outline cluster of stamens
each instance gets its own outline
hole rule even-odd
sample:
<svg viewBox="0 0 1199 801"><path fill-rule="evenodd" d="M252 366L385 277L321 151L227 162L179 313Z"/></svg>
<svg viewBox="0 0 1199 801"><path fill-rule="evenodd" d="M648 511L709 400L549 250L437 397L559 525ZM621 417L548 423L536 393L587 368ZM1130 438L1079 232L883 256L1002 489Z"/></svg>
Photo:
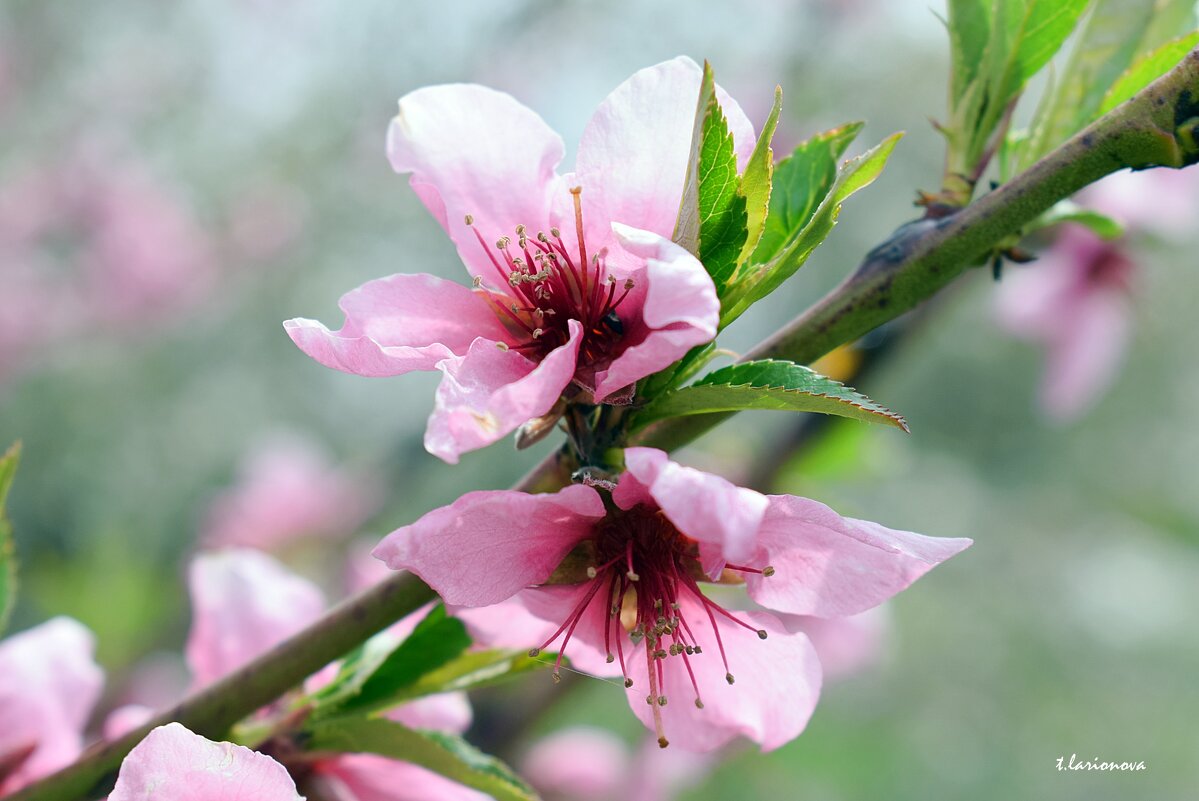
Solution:
<svg viewBox="0 0 1199 801"><path fill-rule="evenodd" d="M646 703L651 705L660 747L667 747L660 708L668 703L663 675L669 661L680 663L689 676L697 709L704 706L691 660L704 653L692 626L710 625L728 684L735 683L717 624L717 614L765 639L768 632L750 625L705 596L696 580L703 577L699 567L697 543L681 533L660 511L639 505L630 510L610 515L595 528L593 540L597 564L587 568L588 588L562 625L538 648L529 651L533 657L562 637L553 677L558 682L562 659L575 629L598 596L605 603L604 646L609 663L619 659L626 689L634 686L626 664L623 641L625 632L634 646L643 642L649 685ZM773 576L774 569L768 566L760 569L737 565L726 565L726 571ZM702 609L706 619L689 620L684 612L683 600L692 601Z"/></svg>
<svg viewBox="0 0 1199 801"><path fill-rule="evenodd" d="M531 357L544 355L569 341L568 320L579 320L583 328L578 361L581 367L601 367L615 356L624 329L617 310L635 284L631 279L625 280L618 296L618 281L607 273L605 249L589 257L584 238L580 187L571 189L574 205L577 248L573 254L556 228L530 236L525 225L516 225L514 238L504 235L489 247L470 214L465 219L488 256L500 280L500 288L489 293L501 321L523 341L513 347ZM482 276L475 278L476 289L485 286Z"/></svg>

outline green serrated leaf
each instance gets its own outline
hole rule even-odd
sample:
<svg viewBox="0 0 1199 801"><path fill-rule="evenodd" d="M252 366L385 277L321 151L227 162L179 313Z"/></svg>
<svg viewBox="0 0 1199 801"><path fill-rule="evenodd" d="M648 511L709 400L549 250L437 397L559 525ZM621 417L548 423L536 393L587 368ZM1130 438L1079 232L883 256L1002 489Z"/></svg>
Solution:
<svg viewBox="0 0 1199 801"><path fill-rule="evenodd" d="M17 582L16 561L11 526L8 521L6 513L6 502L20 459L21 445L17 441L0 458L0 634L6 628L15 600Z"/></svg>
<svg viewBox="0 0 1199 801"><path fill-rule="evenodd" d="M1025 168L1101 115L1101 106L1110 89L1135 60L1148 54L1164 43L1194 28L1198 21L1194 0L1096 0L1073 48L1070 59L1052 88L1045 91L1029 129L1027 144L1021 151L1012 171Z"/></svg>
<svg viewBox="0 0 1199 801"><path fill-rule="evenodd" d="M752 256L751 263L762 264L769 262L796 236L809 221L821 202L829 193L837 177L838 161L863 127L862 122L853 122L818 134L801 143L792 153L775 167L769 201L769 213L765 221L763 232Z"/></svg>
<svg viewBox="0 0 1199 801"><path fill-rule="evenodd" d="M971 73L966 66L955 70L951 83L950 123L943 129L949 144L947 172L964 181L973 181L987 160L1012 105L1023 91L1029 79L1050 61L1073 31L1090 0L991 0L987 18L987 41L977 71ZM977 5L963 2L957 13L971 23L950 24L951 49L955 49L954 36L964 30L971 30L970 47L976 47L983 15ZM962 83L959 74L970 76L968 83ZM954 59L966 58L966 50Z"/></svg>
<svg viewBox="0 0 1199 801"><path fill-rule="evenodd" d="M1199 42L1199 30L1167 42L1140 58L1129 67L1111 87L1105 96L1099 110L1101 115L1113 109L1178 64Z"/></svg>
<svg viewBox="0 0 1199 801"><path fill-rule="evenodd" d="M351 712L373 711L390 707L407 697L402 694L427 674L454 660L472 643L461 621L446 615L444 607L439 604L432 609L407 638L392 650L381 661L363 656L336 691L325 697L323 706L318 696L318 713L323 716L340 715Z"/></svg>
<svg viewBox="0 0 1199 801"><path fill-rule="evenodd" d="M679 211L672 240L694 254L698 254L700 227L699 192L700 173L699 164L708 109L716 99L714 76L709 63L705 61L698 99L687 170Z"/></svg>
<svg viewBox="0 0 1199 801"><path fill-rule="evenodd" d="M781 360L763 360L733 365L712 372L691 385L664 394L638 412L632 425L639 428L661 419L696 414L750 410L773 410L822 413L893 426L908 431L904 418L838 382L801 365Z"/></svg>
<svg viewBox="0 0 1199 801"><path fill-rule="evenodd" d="M443 733L411 729L391 720L360 718L341 719L315 724L307 734L305 745L311 752L371 753L418 765L454 781L487 794L500 801L538 801L539 796L505 764L494 757L485 754L459 737Z"/></svg>
<svg viewBox="0 0 1199 801"><path fill-rule="evenodd" d="M747 236L738 260L738 264L746 262L754 251L763 233L769 209L774 167L773 151L771 144L781 110L782 100L782 89L776 85L773 105L749 159L741 180L742 192L746 199L747 221Z"/></svg>
<svg viewBox="0 0 1199 801"><path fill-rule="evenodd" d="M752 304L769 294L800 268L811 254L827 237L835 225L843 202L854 193L874 181L882 171L903 133L896 133L862 155L848 161L839 170L830 190L822 198L801 229L766 263L752 265L740 273L728 292L726 301L722 302L721 327L726 326ZM757 251L762 252L768 240L765 235ZM776 182L775 193L781 191L781 184ZM781 164L776 178L782 173Z"/></svg>
<svg viewBox="0 0 1199 801"><path fill-rule="evenodd" d="M742 192L733 137L717 98L711 68L705 63L687 177L674 240L695 254L713 279L719 295L735 269L746 240L748 216L745 197Z"/></svg>
<svg viewBox="0 0 1199 801"><path fill-rule="evenodd" d="M1003 105L1022 90L1027 81L1049 62L1073 31L1091 0L995 0L992 34L992 42L1000 42L993 53L1002 67L993 77L994 95Z"/></svg>

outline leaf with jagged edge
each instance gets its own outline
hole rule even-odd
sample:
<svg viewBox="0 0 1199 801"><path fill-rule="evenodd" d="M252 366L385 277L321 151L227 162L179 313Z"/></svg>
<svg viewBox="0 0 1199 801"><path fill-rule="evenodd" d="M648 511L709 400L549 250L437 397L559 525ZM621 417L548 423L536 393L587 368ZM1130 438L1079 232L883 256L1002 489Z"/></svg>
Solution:
<svg viewBox="0 0 1199 801"><path fill-rule="evenodd" d="M773 151L771 144L781 110L782 100L782 88L776 85L773 105L742 175L742 192L746 198L747 220L747 237L737 261L738 265L747 262L757 246L764 231L770 205L774 168Z"/></svg>
<svg viewBox="0 0 1199 801"><path fill-rule="evenodd" d="M313 696L318 716L340 715L352 711L372 711L392 707L408 696L401 695L425 676L458 658L472 643L462 622L447 615L443 606L438 604L417 625L412 633L390 651L365 648L352 653L333 682Z"/></svg>
<svg viewBox="0 0 1199 801"><path fill-rule="evenodd" d="M499 801L539 801L539 795L503 762L482 752L456 735L410 728L389 719L360 717L356 716L317 721L305 733L300 742L306 750L315 753L370 753L419 766L466 786L490 795Z"/></svg>
<svg viewBox="0 0 1199 801"><path fill-rule="evenodd" d="M976 71L963 73L970 81L963 86L957 69L951 79L951 102L949 123L942 128L949 144L947 171L973 178L988 152L1011 104L1020 96L1029 80L1057 53L1076 26L1090 0L993 0L987 13L986 43ZM977 37L983 29L981 11L977 3L962 2L959 6L969 12L972 48L977 45ZM962 33L950 24L951 50L956 47L954 36Z"/></svg>
<svg viewBox="0 0 1199 801"><path fill-rule="evenodd" d="M1106 113L1132 96L1178 64L1199 42L1199 30L1167 42L1139 59L1130 66L1111 87L1105 96L1099 110L1100 115Z"/></svg>
<svg viewBox="0 0 1199 801"><path fill-rule="evenodd" d="M821 375L807 367L783 360L762 360L723 367L704 376L691 385L665 393L637 412L631 423L632 430L663 419L696 414L750 410L771 410L824 413L868 422L885 424L907 431L908 427L904 418L839 382Z"/></svg>
<svg viewBox="0 0 1199 801"><path fill-rule="evenodd" d="M1012 172L1025 168L1101 115L1103 100L1113 85L1135 60L1146 55L1167 41L1194 28L1199 21L1194 0L1096 0L1074 46L1067 64L1043 95L1028 130L1027 140L1013 166Z"/></svg>
<svg viewBox="0 0 1199 801"><path fill-rule="evenodd" d="M783 248L766 263L753 264L740 271L729 289L727 303L722 303L721 326L726 326L755 302L768 295L802 266L810 255L829 235L836 223L843 202L854 193L873 182L881 173L892 151L903 134L895 133L865 153L846 162L838 171L831 188L822 198L801 229L793 235ZM757 251L762 251L767 242L765 235ZM776 195L782 188L780 180L775 187Z"/></svg>
<svg viewBox="0 0 1199 801"><path fill-rule="evenodd" d="M770 261L792 241L809 221L823 199L829 194L837 177L839 160L864 126L862 122L852 122L815 135L799 144L791 154L775 165L769 201L769 212L766 218L763 231L750 260L750 264L764 264Z"/></svg>
<svg viewBox="0 0 1199 801"><path fill-rule="evenodd" d="M686 180L673 240L697 256L713 280L719 296L735 270L747 236L748 217L745 196L742 192L734 141L716 94L713 74L710 65L705 61Z"/></svg>
<svg viewBox="0 0 1199 801"><path fill-rule="evenodd" d="M0 634L6 628L15 599L17 577L15 552L12 537L12 530L6 514L6 499L16 473L20 457L21 446L19 442L12 445L0 459Z"/></svg>

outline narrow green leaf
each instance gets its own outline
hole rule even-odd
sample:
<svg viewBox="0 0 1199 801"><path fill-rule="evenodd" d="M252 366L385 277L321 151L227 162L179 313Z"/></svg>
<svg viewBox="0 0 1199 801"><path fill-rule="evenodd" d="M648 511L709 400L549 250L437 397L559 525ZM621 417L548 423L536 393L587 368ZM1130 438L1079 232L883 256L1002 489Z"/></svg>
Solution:
<svg viewBox="0 0 1199 801"><path fill-rule="evenodd" d="M1111 87L1105 96L1099 110L1101 115L1106 113L1135 94L1149 84L1174 67L1199 43L1199 31L1195 31L1187 35L1167 42L1134 62L1129 68Z"/></svg>
<svg viewBox="0 0 1199 801"><path fill-rule="evenodd" d="M1028 130L1026 145L1022 147L1011 172L1025 168L1100 116L1104 98L1115 83L1137 59L1150 53L1167 41L1191 30L1199 23L1194 0L1095 0L1066 66L1059 74L1054 86L1045 92Z"/></svg>
<svg viewBox="0 0 1199 801"><path fill-rule="evenodd" d="M675 229L672 240L697 256L699 252L700 218L699 196L700 186L700 162L706 121L709 108L716 100L714 76L709 63L705 61L698 100L685 182Z"/></svg>
<svg viewBox="0 0 1199 801"><path fill-rule="evenodd" d="M950 40L951 64L951 102L956 102L962 98L971 82L975 81L990 37L991 21L991 0L950 0L948 6L948 19L946 23Z"/></svg>
<svg viewBox="0 0 1199 801"><path fill-rule="evenodd" d="M471 690L494 685L533 672L550 667L557 655L544 652L535 658L522 651L487 650L467 652L450 662L422 676L415 682L400 690L394 697L397 702L443 692Z"/></svg>
<svg viewBox="0 0 1199 801"><path fill-rule="evenodd" d="M362 670L346 684L344 692L338 693L335 701L326 705L325 714L340 714L350 711L382 709L394 705L403 692L427 674L443 666L460 655L472 643L461 621L446 615L444 606L438 605L422 620L408 637L396 647L362 679ZM370 667L372 661L363 659L363 663Z"/></svg>
<svg viewBox="0 0 1199 801"><path fill-rule="evenodd" d="M1003 104L1021 92L1024 86L1058 51L1074 29L1091 0L995 0L995 14L992 40L1001 39L1003 44L997 44L995 55L1000 57L1002 68L992 77L996 91L992 94Z"/></svg>
<svg viewBox="0 0 1199 801"><path fill-rule="evenodd" d="M896 133L862 155L848 161L840 168L830 191L825 194L798 233L768 263L752 265L739 276L727 294L727 300L722 303L721 327L726 326L753 303L769 294L800 268L811 254L827 237L835 225L843 202L854 193L874 181L882 171L902 133ZM765 236L758 250L762 250L767 241ZM781 184L776 184L776 193L782 189Z"/></svg>
<svg viewBox="0 0 1199 801"><path fill-rule="evenodd" d="M776 86L774 102L742 177L742 192L746 199L747 221L747 238L738 259L738 265L749 259L761 238L769 211L774 165L773 151L771 144L781 110L782 98L781 87Z"/></svg>
<svg viewBox="0 0 1199 801"><path fill-rule="evenodd" d="M8 493L10 489L19 463L21 447L17 441L0 458L0 634L6 628L15 600L17 573L11 526L8 521L5 508Z"/></svg>
<svg viewBox="0 0 1199 801"><path fill-rule="evenodd" d="M712 372L691 385L664 394L637 413L632 426L638 428L661 419L696 414L750 410L774 410L822 413L893 426L908 431L904 418L838 382L817 373L809 368L787 361L763 360L729 366Z"/></svg>
<svg viewBox="0 0 1199 801"><path fill-rule="evenodd" d="M1098 236L1107 240L1117 239L1123 235L1123 228L1118 221L1095 210L1083 207L1069 200L1059 202L1034 222L1024 229L1024 235L1055 225L1070 222L1085 226Z"/></svg>
<svg viewBox="0 0 1199 801"><path fill-rule="evenodd" d="M802 229L809 221L822 200L828 195L837 177L838 161L863 127L862 122L853 122L816 135L803 142L775 167L769 201L769 212L759 241L752 257L752 263L763 264L775 257Z"/></svg>
<svg viewBox="0 0 1199 801"><path fill-rule="evenodd" d="M705 64L689 165L674 240L693 252L711 275L719 296L736 267L747 237L748 216L745 196L742 192L733 137L716 95L710 65Z"/></svg>
<svg viewBox="0 0 1199 801"><path fill-rule="evenodd" d="M499 801L536 801L540 797L505 764L496 758L483 753L459 737L442 733L411 729L391 720L358 717L333 720L317 724L310 730L305 746L311 752L371 753L421 766L456 782L490 795Z"/></svg>

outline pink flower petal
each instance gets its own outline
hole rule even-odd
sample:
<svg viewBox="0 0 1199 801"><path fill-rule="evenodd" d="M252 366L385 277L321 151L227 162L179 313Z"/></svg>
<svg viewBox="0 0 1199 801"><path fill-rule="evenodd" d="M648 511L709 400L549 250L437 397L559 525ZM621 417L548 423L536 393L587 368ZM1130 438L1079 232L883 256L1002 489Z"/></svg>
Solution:
<svg viewBox="0 0 1199 801"><path fill-rule="evenodd" d="M600 399L666 367L684 356L693 346L711 341L716 335L719 322L720 306L713 282L701 263L684 248L656 234L614 223L613 228L624 250L646 261L646 269L633 280L645 282L644 292L634 301L641 304L640 319L631 319L623 335L629 344L607 369L597 373L595 395Z"/></svg>
<svg viewBox="0 0 1199 801"><path fill-rule="evenodd" d="M695 703L696 693L684 664L669 664L664 671L664 689L659 693L667 697L667 705L658 707L670 747L691 751L712 751L740 735L757 743L765 750L773 750L802 733L817 703L821 686L821 670L815 651L805 635L789 633L770 613L741 612L737 615L755 628L768 631L767 640L717 614L715 620L735 683L729 685L717 642L702 610L694 600L683 600L683 614L691 620L696 644L702 647L702 653L688 657L704 706L700 710ZM650 690L643 645L630 665L634 685L626 693L635 715L652 730L654 726L653 707L645 702ZM683 655L667 657L669 661L679 662Z"/></svg>
<svg viewBox="0 0 1199 801"><path fill-rule="evenodd" d="M656 503L680 531L699 542L718 546L721 561L739 562L753 555L759 527L767 510L769 498L752 490L739 487L722 478L672 462L664 452L652 448L636 447L625 450L626 471L612 497L621 508L628 508L644 497L636 483L643 485ZM705 571L717 566L705 563Z"/></svg>
<svg viewBox="0 0 1199 801"><path fill-rule="evenodd" d="M608 241L607 222L621 222L670 238L674 231L688 163L702 73L700 67L689 58L679 57L639 71L614 90L599 106L584 131L579 146L574 180L583 187L589 222L588 233L597 244ZM717 95L727 117L742 168L754 144L753 128L739 106L721 90Z"/></svg>
<svg viewBox="0 0 1199 801"><path fill-rule="evenodd" d="M319 589L309 581L292 573L266 554L250 550L228 550L199 556L190 565L189 582L193 608L193 621L186 648L186 655L195 686L202 687L224 676L262 654L320 617L325 609L325 602Z"/></svg>
<svg viewBox="0 0 1199 801"><path fill-rule="evenodd" d="M472 290L453 282L425 274L398 274L368 282L344 295L339 304L346 318L342 328L334 332L315 320L296 318L283 323L287 333L301 350L323 365L345 372L370 377L393 376L416 370L431 370L443 359L464 353L477 336L507 342L510 338L487 302Z"/></svg>
<svg viewBox="0 0 1199 801"><path fill-rule="evenodd" d="M422 697L409 702L387 713L388 718L399 722L411 728L415 728L462 734L470 727L472 720L472 710L466 694L461 692L449 692Z"/></svg>
<svg viewBox="0 0 1199 801"><path fill-rule="evenodd" d="M618 798L630 776L630 755L621 740L607 730L581 726L560 730L538 741L522 760L521 772L538 791L548 796L567 798L577 801L601 801Z"/></svg>
<svg viewBox="0 0 1199 801"><path fill-rule="evenodd" d="M522 590L511 600L488 606L474 607L451 607L446 611L463 622L474 643L483 647L516 650L527 650L543 643L558 626L558 622L551 622L533 614L519 599L526 594L537 590Z"/></svg>
<svg viewBox="0 0 1199 801"><path fill-rule="evenodd" d="M117 739L151 720L154 715L154 710L146 706L135 704L128 704L112 710L105 719L103 726L103 736L109 741Z"/></svg>
<svg viewBox="0 0 1199 801"><path fill-rule="evenodd" d="M82 747L82 731L101 692L103 672L93 659L94 638L90 631L72 619L60 617L0 641L0 764L12 759L17 767L6 777L0 777L0 791L9 792L68 764L78 756Z"/></svg>
<svg viewBox="0 0 1199 801"><path fill-rule="evenodd" d="M890 629L889 607L882 605L853 616L826 618L802 615L777 615L788 631L805 633L816 649L826 681L845 677L863 670L879 661Z"/></svg>
<svg viewBox="0 0 1199 801"><path fill-rule="evenodd" d="M479 491L467 493L452 504L429 512L416 522L390 533L373 552L393 569L410 569L438 592L446 603L467 606L484 606L504 601L526 586L545 581L570 549L588 535L594 522L605 514L602 502L594 489L574 484L554 494L533 495L509 491Z"/></svg>
<svg viewBox="0 0 1199 801"><path fill-rule="evenodd" d="M747 574L747 592L753 600L771 609L789 613L832 617L856 614L874 606L900 592L933 567L968 547L973 541L963 538L934 538L887 528L872 522L842 517L824 504L792 495L768 496L770 503L759 532L759 550L754 563L769 564L776 569L773 577Z"/></svg>
<svg viewBox="0 0 1199 801"><path fill-rule="evenodd" d="M1081 416L1100 398L1116 378L1131 336L1132 308L1126 293L1111 287L1096 286L1084 296L1075 299L1072 307L1059 312L1068 320L1048 343L1047 359L1040 392L1041 406L1050 419L1059 422L1069 422Z"/></svg>
<svg viewBox="0 0 1199 801"><path fill-rule="evenodd" d="M303 801L285 768L268 756L228 742L214 742L193 733L180 724L172 723L155 729L124 758L110 801L143 801L148 798L166 801Z"/></svg>
<svg viewBox="0 0 1199 801"><path fill-rule="evenodd" d="M536 364L513 350L499 348L495 342L480 338L475 341L464 356L444 360L437 365L443 374L425 436L426 450L449 463L456 464L461 454L493 443L526 422L548 413L572 379L575 371L582 327L576 320L569 321L570 342L553 350Z"/></svg>
<svg viewBox="0 0 1199 801"><path fill-rule="evenodd" d="M318 780L330 790L325 797L352 799L356 801L470 801L491 801L491 797L418 766L371 754L348 754L320 764Z"/></svg>
<svg viewBox="0 0 1199 801"><path fill-rule="evenodd" d="M549 228L554 196L560 189L555 170L564 153L563 141L539 116L506 94L478 85L455 84L421 88L403 97L387 134L387 152L393 168L399 173L412 173L410 183L458 247L461 258L473 275L497 278L489 257L464 219L470 214L478 231L489 245L504 235L513 235L516 226L523 223L533 231Z"/></svg>
<svg viewBox="0 0 1199 801"><path fill-rule="evenodd" d="M597 593L588 603L565 646L561 635L547 647L550 653L563 652L572 668L598 677L614 677L622 675L619 661L608 662L604 634L608 619L602 593ZM585 599L589 589L587 584L536 587L524 590L513 597L513 601L526 609L533 615L551 624L546 632L537 632L538 638L523 647L542 647L563 622L571 619L574 611ZM626 657L634 651L626 635L623 645ZM550 662L551 658L548 652L540 658ZM616 645L611 641L610 646L615 655ZM534 633L530 627L525 633Z"/></svg>

